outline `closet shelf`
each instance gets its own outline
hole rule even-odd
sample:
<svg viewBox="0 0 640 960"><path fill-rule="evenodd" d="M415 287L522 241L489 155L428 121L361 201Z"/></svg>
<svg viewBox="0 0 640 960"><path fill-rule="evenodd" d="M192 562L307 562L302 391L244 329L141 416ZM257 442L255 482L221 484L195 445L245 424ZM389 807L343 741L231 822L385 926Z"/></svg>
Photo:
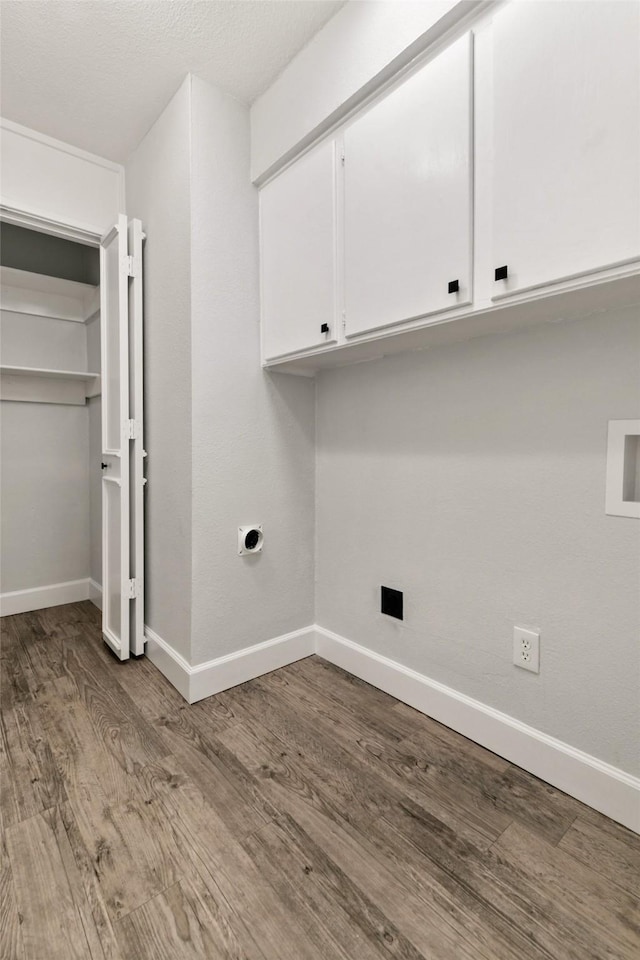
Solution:
<svg viewBox="0 0 640 960"><path fill-rule="evenodd" d="M100 377L98 373L83 371L70 371L41 368L4 365L0 365L0 374L16 376L21 376L38 377L50 379L58 379L89 382L95 380Z"/></svg>
<svg viewBox="0 0 640 960"><path fill-rule="evenodd" d="M4 311L54 319L87 323L99 309L99 288L88 284L56 278L16 269L0 266L0 306Z"/></svg>
<svg viewBox="0 0 640 960"><path fill-rule="evenodd" d="M101 382L99 374L87 371L70 371L55 369L16 366L3 364L0 368L0 399L5 400L22 402L84 405L88 399L98 396L101 391Z"/></svg>

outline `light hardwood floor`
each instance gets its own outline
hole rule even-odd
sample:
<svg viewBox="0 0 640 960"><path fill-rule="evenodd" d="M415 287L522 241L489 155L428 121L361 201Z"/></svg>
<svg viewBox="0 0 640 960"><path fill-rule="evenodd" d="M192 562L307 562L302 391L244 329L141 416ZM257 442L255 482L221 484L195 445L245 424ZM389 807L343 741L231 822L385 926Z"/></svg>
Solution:
<svg viewBox="0 0 640 960"><path fill-rule="evenodd" d="M84 602L2 620L2 859L0 865L0 957L4 960L196 960L530 960L620 960L640 957L640 838L491 753L318 658L310 658L189 707L146 659L119 664L102 643L97 609Z"/></svg>

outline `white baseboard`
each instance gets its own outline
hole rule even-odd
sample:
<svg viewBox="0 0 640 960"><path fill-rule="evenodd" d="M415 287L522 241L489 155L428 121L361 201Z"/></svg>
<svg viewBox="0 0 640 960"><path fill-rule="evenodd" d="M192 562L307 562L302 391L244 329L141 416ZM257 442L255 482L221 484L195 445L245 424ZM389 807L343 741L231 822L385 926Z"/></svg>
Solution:
<svg viewBox="0 0 640 960"><path fill-rule="evenodd" d="M145 654L151 661L188 702L195 702L190 699L190 680L192 667L188 663L180 654L147 625L145 625Z"/></svg>
<svg viewBox="0 0 640 960"><path fill-rule="evenodd" d="M319 626L311 626L193 667L151 628L145 627L146 654L190 704L315 653L361 679L386 692L631 829L640 833L640 780L627 773L460 692Z"/></svg>
<svg viewBox="0 0 640 960"><path fill-rule="evenodd" d="M92 579L89 579L89 599L98 609L102 610L102 586Z"/></svg>
<svg viewBox="0 0 640 960"><path fill-rule="evenodd" d="M7 616L89 599L89 578L86 578L29 589L7 592L0 595L0 616Z"/></svg>
<svg viewBox="0 0 640 960"><path fill-rule="evenodd" d="M315 650L315 628L311 626L272 639L204 663L192 666L151 628L145 625L146 654L189 703L193 703L313 654Z"/></svg>
<svg viewBox="0 0 640 960"><path fill-rule="evenodd" d="M492 751L640 834L640 779L625 772L460 692L319 626L309 626L193 667L151 628L145 627L146 655L190 704L316 653L320 656ZM101 608L102 590L99 584L87 578L26 590L8 592L0 595L0 616L6 616L89 599Z"/></svg>
<svg viewBox="0 0 640 960"><path fill-rule="evenodd" d="M318 655L476 742L636 832L640 832L640 780L627 773L434 680L320 627L316 627L316 651Z"/></svg>

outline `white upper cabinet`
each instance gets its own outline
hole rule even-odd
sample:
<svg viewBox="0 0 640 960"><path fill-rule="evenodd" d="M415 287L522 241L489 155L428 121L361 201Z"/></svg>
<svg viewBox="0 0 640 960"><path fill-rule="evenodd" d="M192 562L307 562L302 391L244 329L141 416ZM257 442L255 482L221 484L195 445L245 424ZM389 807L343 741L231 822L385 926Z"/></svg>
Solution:
<svg viewBox="0 0 640 960"><path fill-rule="evenodd" d="M634 303L640 299L640 3L636 1L514 0L480 10L473 26L442 50L425 52L425 60L343 122L331 138L287 168L261 190L263 358L267 365L301 373L439 343Z"/></svg>
<svg viewBox="0 0 640 960"><path fill-rule="evenodd" d="M416 72L355 121L344 131L344 292L345 332L347 337L466 304L471 302L472 99L471 94L472 37L467 34Z"/></svg>
<svg viewBox="0 0 640 960"><path fill-rule="evenodd" d="M493 244L494 268L507 267L508 279L494 283L494 298L615 266L640 257L640 6L634 2L512 2L496 13L493 25L493 145Z"/></svg>
<svg viewBox="0 0 640 960"><path fill-rule="evenodd" d="M263 355L265 360L301 351L335 341L336 324L335 289L336 258L335 253L335 146L333 142L326 142L294 164L261 190L260 203L261 290Z"/></svg>

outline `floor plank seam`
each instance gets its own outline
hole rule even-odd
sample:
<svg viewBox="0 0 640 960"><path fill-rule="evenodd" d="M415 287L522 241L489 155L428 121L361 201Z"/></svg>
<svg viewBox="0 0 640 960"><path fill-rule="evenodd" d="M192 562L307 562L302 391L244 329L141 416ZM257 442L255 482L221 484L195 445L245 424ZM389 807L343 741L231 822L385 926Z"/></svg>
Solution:
<svg viewBox="0 0 640 960"><path fill-rule="evenodd" d="M512 820L500 833L491 843L487 848L487 852L491 852L498 843L511 827L515 821Z"/></svg>
<svg viewBox="0 0 640 960"><path fill-rule="evenodd" d="M562 834L557 840L554 845L555 847L559 847L562 841L578 821L580 817L578 813L573 819L566 829Z"/></svg>
<svg viewBox="0 0 640 960"><path fill-rule="evenodd" d="M544 954L546 960L557 960L557 954L552 954L534 938L531 932L521 930L519 924L491 902L484 897L480 896L473 886L456 872L443 864L432 860L428 853L416 846L411 839L407 838L409 843L426 859L430 861L447 875L454 885L459 885L471 899L483 905L490 915L494 914L515 931L534 944L537 950ZM510 890L500 878L494 877L495 883L506 892ZM505 834L512 824L503 831ZM539 920L533 920L539 926ZM392 830L396 829L390 824Z"/></svg>
<svg viewBox="0 0 640 960"><path fill-rule="evenodd" d="M117 917L110 917L111 924L115 927L119 925L123 921L135 915L140 910L149 904L153 901L167 893L172 887L186 879L186 875L183 874L173 880L164 887L158 890L144 901L138 904L131 909L123 913L119 913Z"/></svg>

